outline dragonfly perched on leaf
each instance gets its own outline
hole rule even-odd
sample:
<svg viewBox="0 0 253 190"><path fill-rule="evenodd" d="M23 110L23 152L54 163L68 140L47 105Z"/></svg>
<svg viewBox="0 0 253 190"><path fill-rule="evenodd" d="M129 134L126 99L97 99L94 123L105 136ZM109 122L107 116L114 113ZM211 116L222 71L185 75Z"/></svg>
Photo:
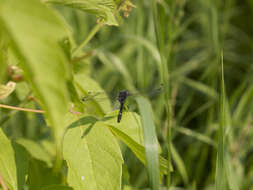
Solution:
<svg viewBox="0 0 253 190"><path fill-rule="evenodd" d="M126 90L122 90L117 94L117 98L116 98L119 104L120 104L119 111L117 118L117 121L119 124L122 118L123 111L126 101L128 97L132 97L141 95L145 95L145 94L137 92L135 93L131 93L130 91ZM105 92L89 92L88 91L87 96L82 97L82 101L85 102L92 100L99 102L104 100L109 98L107 97L102 97L101 99L101 96L105 95ZM162 85L158 88L148 92L146 95L151 98L156 95L161 93L162 91L163 93L163 85Z"/></svg>

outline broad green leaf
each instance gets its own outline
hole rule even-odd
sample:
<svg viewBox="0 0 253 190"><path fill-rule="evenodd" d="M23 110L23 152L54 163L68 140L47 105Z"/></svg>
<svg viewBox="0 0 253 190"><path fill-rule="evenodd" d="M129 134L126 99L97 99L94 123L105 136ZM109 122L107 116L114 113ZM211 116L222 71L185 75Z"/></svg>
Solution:
<svg viewBox="0 0 253 190"><path fill-rule="evenodd" d="M159 190L160 183L159 168L159 163L158 142L156 134L155 126L153 118L152 109L151 105L150 104L147 99L142 97L137 97L136 100L140 111L142 124L143 128L144 136L145 151L146 157L147 167L148 173L150 180L151 186L153 190Z"/></svg>
<svg viewBox="0 0 253 190"><path fill-rule="evenodd" d="M108 128L101 122L96 122L96 119L89 117L84 117L71 124L64 138L63 147L63 156L67 163L68 169L68 174L67 178L68 184L76 190L90 189L95 190L105 190L103 189L117 190L121 188L121 183L122 167L123 161L119 145L116 139Z"/></svg>
<svg viewBox="0 0 253 190"><path fill-rule="evenodd" d="M41 141L40 142L40 143L43 148L44 149L45 149L48 154L50 154L51 157L54 157L56 153L55 150L55 144L52 142L46 139L45 139Z"/></svg>
<svg viewBox="0 0 253 190"><path fill-rule="evenodd" d="M63 21L49 8L38 0L25 0L21 1L17 0L2 0L0 3L0 30L10 42L10 46L20 60L20 64L24 72L26 78L32 85L34 91L39 98L42 107L46 112L47 119L54 130L58 149L60 149L60 143L64 130L62 127L62 117L67 111L67 104L68 100L67 95L67 89L65 83L67 76L67 59L59 42L67 35L67 31Z"/></svg>
<svg viewBox="0 0 253 190"><path fill-rule="evenodd" d="M48 186L42 189L43 190L74 190L72 188L64 185L51 185L49 186Z"/></svg>
<svg viewBox="0 0 253 190"><path fill-rule="evenodd" d="M0 130L0 172L9 188L15 190L22 189L25 181L25 175L27 174L28 164L28 156L26 152L20 145L13 143L10 142L1 129Z"/></svg>
<svg viewBox="0 0 253 190"><path fill-rule="evenodd" d="M107 114L103 119L104 123L108 124L113 126L121 131L126 134L139 144L143 146L144 146L143 131L141 124L140 117L137 113L128 111L124 111L123 114L121 122L119 124L117 121L118 110L112 112ZM159 153L163 152L162 151L160 145L158 143Z"/></svg>
<svg viewBox="0 0 253 190"><path fill-rule="evenodd" d="M61 183L62 175L61 177L60 173L56 173L53 169L48 167L46 163L35 159L30 159L29 165L28 180L29 189L32 190L40 190L50 185L56 184L60 184Z"/></svg>
<svg viewBox="0 0 253 190"><path fill-rule="evenodd" d="M140 116L137 114L133 112L123 112L122 120L119 124L117 121L116 117L118 113L118 111L114 111L106 115L104 119L103 118L105 124L111 125L118 129L129 136L130 137L139 144L142 145L144 145L143 135L143 131L141 125Z"/></svg>
<svg viewBox="0 0 253 190"><path fill-rule="evenodd" d="M130 186L124 186L123 190L132 190L134 189Z"/></svg>
<svg viewBox="0 0 253 190"><path fill-rule="evenodd" d="M11 81L9 82L5 85L0 85L0 100L5 98L7 97L15 90L16 84L16 83Z"/></svg>
<svg viewBox="0 0 253 190"><path fill-rule="evenodd" d="M46 162L50 167L52 164L52 159L53 159L50 155L41 145L36 142L32 141L28 139L18 139L16 142L24 147L30 154L33 158Z"/></svg>
<svg viewBox="0 0 253 190"><path fill-rule="evenodd" d="M118 25L114 15L116 12L116 5L114 1L112 0L43 0L43 2L49 3L58 4L71 7L74 8L79 9L86 12L93 14L95 14L99 19L101 21L108 25Z"/></svg>
<svg viewBox="0 0 253 190"><path fill-rule="evenodd" d="M25 182L27 174L28 174L28 165L29 157L27 151L21 146L20 145L13 142L12 144L15 154L16 169L18 184L18 189L23 189L24 187Z"/></svg>
<svg viewBox="0 0 253 190"><path fill-rule="evenodd" d="M129 147L140 161L145 165L146 165L145 150L144 146L141 145L135 141L129 136L117 128L111 125L106 124L108 125L107 126L113 133L116 136ZM167 170L167 160L165 159L161 156L159 156L159 166L161 174L166 174ZM171 170L172 171L173 171L172 167Z"/></svg>

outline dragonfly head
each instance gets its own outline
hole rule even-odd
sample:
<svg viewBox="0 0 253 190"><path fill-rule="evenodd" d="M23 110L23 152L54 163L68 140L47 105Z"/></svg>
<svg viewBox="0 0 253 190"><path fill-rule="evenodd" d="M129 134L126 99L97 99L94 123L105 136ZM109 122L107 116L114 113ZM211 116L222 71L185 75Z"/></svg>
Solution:
<svg viewBox="0 0 253 190"><path fill-rule="evenodd" d="M121 90L123 91L120 91L118 97L118 101L121 103L125 102L126 98L130 95L129 91L125 90Z"/></svg>

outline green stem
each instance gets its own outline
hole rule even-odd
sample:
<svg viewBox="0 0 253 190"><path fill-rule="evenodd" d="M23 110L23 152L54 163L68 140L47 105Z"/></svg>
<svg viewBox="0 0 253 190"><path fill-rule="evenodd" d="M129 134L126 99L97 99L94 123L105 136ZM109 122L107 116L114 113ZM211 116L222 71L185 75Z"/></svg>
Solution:
<svg viewBox="0 0 253 190"><path fill-rule="evenodd" d="M8 105L0 104L0 108L10 109L15 110L28 112L39 113L44 113L44 111L42 110L33 109L27 108L17 107Z"/></svg>
<svg viewBox="0 0 253 190"><path fill-rule="evenodd" d="M100 23L96 25L91 31L88 36L77 48L72 51L72 55L73 57L87 44L94 36L102 26L102 23Z"/></svg>
<svg viewBox="0 0 253 190"><path fill-rule="evenodd" d="M63 162L62 151L62 142L59 141L59 139L57 143L56 141L56 158L54 166L54 173L59 173L61 170ZM54 138L57 139L57 138L58 137Z"/></svg>

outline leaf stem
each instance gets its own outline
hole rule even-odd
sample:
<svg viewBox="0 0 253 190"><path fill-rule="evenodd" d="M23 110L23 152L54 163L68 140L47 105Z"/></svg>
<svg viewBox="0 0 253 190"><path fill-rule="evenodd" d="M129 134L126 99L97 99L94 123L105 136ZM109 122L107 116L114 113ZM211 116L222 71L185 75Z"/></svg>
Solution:
<svg viewBox="0 0 253 190"><path fill-rule="evenodd" d="M102 26L103 24L101 23L97 23L99 24L95 25L87 37L77 48L72 51L72 55L73 57L87 44L94 36Z"/></svg>
<svg viewBox="0 0 253 190"><path fill-rule="evenodd" d="M28 112L41 113L45 113L45 111L43 110L39 110L27 108L24 108L12 106L1 104L0 103L0 108L4 108L9 109L23 111Z"/></svg>
<svg viewBox="0 0 253 190"><path fill-rule="evenodd" d="M0 183L3 189L4 190L8 190L8 189L7 185L6 185L4 180L2 176L1 175L0 173Z"/></svg>

